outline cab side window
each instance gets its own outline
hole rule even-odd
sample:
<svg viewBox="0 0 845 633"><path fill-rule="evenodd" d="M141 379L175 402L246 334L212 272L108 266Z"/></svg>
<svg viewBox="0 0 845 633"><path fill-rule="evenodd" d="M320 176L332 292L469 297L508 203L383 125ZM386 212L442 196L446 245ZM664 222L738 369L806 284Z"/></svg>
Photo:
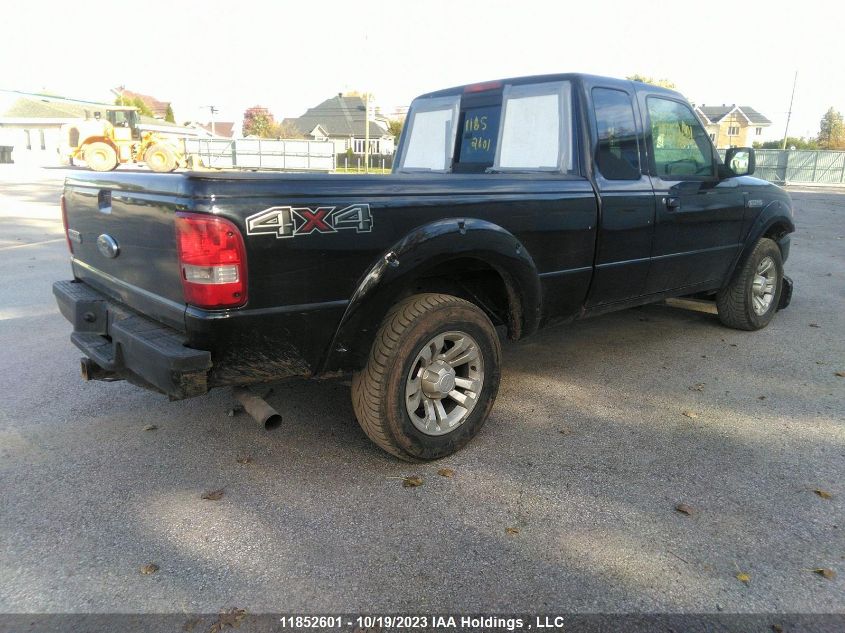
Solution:
<svg viewBox="0 0 845 633"><path fill-rule="evenodd" d="M688 176L706 177L714 175L715 166L712 146L706 133L699 121L689 107L677 101L655 97L648 97L647 102L648 111L651 122L651 135L655 175L667 180L676 180Z"/></svg>
<svg viewBox="0 0 845 633"><path fill-rule="evenodd" d="M597 135L598 143L596 155L596 164L602 175L609 180L640 180L641 173L638 141L632 101L628 94L619 90L603 88L593 88L592 96L597 126Z"/></svg>

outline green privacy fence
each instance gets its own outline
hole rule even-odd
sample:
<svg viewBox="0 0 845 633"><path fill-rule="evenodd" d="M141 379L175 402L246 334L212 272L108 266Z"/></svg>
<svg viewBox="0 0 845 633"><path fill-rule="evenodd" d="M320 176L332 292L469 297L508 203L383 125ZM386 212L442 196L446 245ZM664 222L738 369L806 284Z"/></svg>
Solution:
<svg viewBox="0 0 845 633"><path fill-rule="evenodd" d="M845 185L845 152L839 151L813 150L783 150L755 149L756 165L755 176L779 184L814 184ZM719 150L720 155L724 158L725 150Z"/></svg>

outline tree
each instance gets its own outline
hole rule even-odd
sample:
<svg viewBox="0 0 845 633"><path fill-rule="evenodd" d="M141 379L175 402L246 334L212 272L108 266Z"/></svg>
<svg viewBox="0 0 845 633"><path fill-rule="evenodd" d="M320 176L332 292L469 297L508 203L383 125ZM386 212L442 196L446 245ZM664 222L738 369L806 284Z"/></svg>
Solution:
<svg viewBox="0 0 845 633"><path fill-rule="evenodd" d="M175 117L172 108L170 104L168 104L165 115L165 120L166 122L175 123Z"/></svg>
<svg viewBox="0 0 845 633"><path fill-rule="evenodd" d="M845 124L841 113L831 107L824 115L820 122L820 131L817 139L820 149L838 150L845 149Z"/></svg>
<svg viewBox="0 0 845 633"><path fill-rule="evenodd" d="M404 120L394 119L389 121L388 126L388 131L397 141L401 134L404 124Z"/></svg>
<svg viewBox="0 0 845 633"><path fill-rule="evenodd" d="M139 113L144 116L152 117L154 116L152 111L146 103L139 97L130 98L120 95L115 100L115 105L128 106L132 106L138 109Z"/></svg>
<svg viewBox="0 0 845 633"><path fill-rule="evenodd" d="M675 89L676 85L673 81L664 78L658 79L648 76L643 75L636 73L625 78L632 81L637 81L670 89Z"/></svg>
<svg viewBox="0 0 845 633"><path fill-rule="evenodd" d="M272 115L267 108L257 105L247 109L244 113L242 130L243 136L255 136L263 138L274 138L275 121Z"/></svg>
<svg viewBox="0 0 845 633"><path fill-rule="evenodd" d="M296 126L288 121L282 121L276 124L275 124L272 130L272 135L274 138L285 139L297 139L304 138L302 134Z"/></svg>
<svg viewBox="0 0 845 633"><path fill-rule="evenodd" d="M815 139L809 139L802 137L787 137L786 145L787 149L794 147L798 150L809 150L818 149L818 144ZM755 142L754 146L763 149L781 149L782 145L782 140L777 140L775 141L768 141L761 143Z"/></svg>

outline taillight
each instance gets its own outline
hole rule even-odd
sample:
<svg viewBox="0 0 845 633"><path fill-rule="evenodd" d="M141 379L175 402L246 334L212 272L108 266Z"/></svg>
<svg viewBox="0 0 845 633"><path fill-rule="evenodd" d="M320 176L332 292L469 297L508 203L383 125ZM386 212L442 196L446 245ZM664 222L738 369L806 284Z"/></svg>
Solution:
<svg viewBox="0 0 845 633"><path fill-rule="evenodd" d="M235 307L243 305L247 299L247 274L245 248L241 233L232 222L215 216L189 213L177 213L175 223L177 244L184 295L187 303L202 308L214 308Z"/></svg>
<svg viewBox="0 0 845 633"><path fill-rule="evenodd" d="M73 249L69 234L69 230L67 212L66 199L63 193L60 198L60 203L62 220L64 231L65 236L68 248L70 253L73 254Z"/></svg>

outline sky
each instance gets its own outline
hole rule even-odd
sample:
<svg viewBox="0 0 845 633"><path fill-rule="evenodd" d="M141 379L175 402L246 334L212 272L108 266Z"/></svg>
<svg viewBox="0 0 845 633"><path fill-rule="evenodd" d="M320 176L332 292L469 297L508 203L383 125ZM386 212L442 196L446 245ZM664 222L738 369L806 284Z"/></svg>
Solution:
<svg viewBox="0 0 845 633"><path fill-rule="evenodd" d="M436 0L379 2L285 1L85 1L5 0L0 48L0 89L49 92L79 99L113 100L109 89L119 86L172 102L177 121L209 121L208 104L218 107L217 120L239 121L245 108L258 104L269 108L276 118L294 117L341 91L371 92L384 113L409 103L415 95L449 86L505 77L560 72L582 72L619 77L636 73L671 80L690 101L707 105L736 104L752 106L774 122L764 138L779 138L783 135L794 75L799 73L789 135L816 136L822 115L830 106L845 113L845 55L841 54L845 3L810 0L724 3L592 0L574 3L561 1Z"/></svg>

